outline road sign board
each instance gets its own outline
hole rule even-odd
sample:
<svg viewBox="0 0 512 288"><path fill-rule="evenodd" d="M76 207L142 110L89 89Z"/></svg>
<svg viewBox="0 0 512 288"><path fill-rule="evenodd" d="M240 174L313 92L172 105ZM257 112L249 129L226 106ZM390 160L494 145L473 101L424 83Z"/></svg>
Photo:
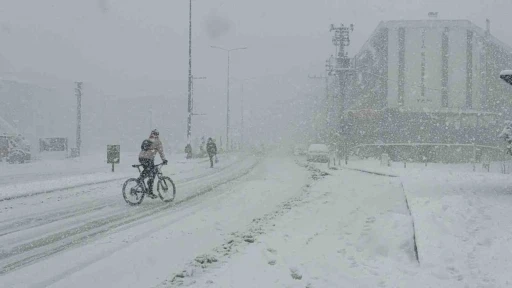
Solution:
<svg viewBox="0 0 512 288"><path fill-rule="evenodd" d="M107 145L107 163L112 164L119 164L120 162L120 145Z"/></svg>

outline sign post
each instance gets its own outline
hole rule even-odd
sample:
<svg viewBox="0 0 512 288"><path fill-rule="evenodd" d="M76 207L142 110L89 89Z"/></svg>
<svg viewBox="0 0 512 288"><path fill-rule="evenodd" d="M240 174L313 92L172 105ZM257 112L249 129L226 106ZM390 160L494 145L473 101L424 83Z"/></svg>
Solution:
<svg viewBox="0 0 512 288"><path fill-rule="evenodd" d="M120 145L107 145L107 163L112 164L112 172L114 172L114 165L120 163Z"/></svg>

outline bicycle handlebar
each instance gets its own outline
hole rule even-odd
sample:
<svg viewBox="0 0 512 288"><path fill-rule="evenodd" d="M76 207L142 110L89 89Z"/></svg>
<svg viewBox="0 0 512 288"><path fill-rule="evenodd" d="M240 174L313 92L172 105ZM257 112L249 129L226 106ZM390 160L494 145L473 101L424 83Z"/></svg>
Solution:
<svg viewBox="0 0 512 288"><path fill-rule="evenodd" d="M137 168L139 168L143 166L142 164L134 164L136 165L132 165L132 167ZM155 164L154 167L160 166L162 166L166 165L162 162L163 163Z"/></svg>

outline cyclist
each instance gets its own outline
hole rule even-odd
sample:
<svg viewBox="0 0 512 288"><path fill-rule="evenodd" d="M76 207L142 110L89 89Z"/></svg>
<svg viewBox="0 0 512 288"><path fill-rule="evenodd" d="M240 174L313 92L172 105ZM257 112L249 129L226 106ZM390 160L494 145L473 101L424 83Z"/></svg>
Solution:
<svg viewBox="0 0 512 288"><path fill-rule="evenodd" d="M164 152L162 143L159 138L159 133L157 129L152 130L149 138L143 141L141 147L141 151L139 155L139 161L144 169L141 174L143 179L149 177L148 183L149 193L149 197L154 198L158 197L153 193L153 186L154 180L156 176L156 172L154 160L157 152L158 152L163 162L163 165L167 165L168 161L166 159Z"/></svg>

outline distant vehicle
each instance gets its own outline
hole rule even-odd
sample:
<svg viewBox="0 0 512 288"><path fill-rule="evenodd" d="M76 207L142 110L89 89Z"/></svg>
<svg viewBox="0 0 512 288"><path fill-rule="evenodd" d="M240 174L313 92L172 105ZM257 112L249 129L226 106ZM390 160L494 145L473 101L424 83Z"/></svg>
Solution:
<svg viewBox="0 0 512 288"><path fill-rule="evenodd" d="M0 136L0 159L6 159L10 164L19 163L24 163L30 161L31 158L30 147L29 143L20 135L8 135L4 134Z"/></svg>
<svg viewBox="0 0 512 288"><path fill-rule="evenodd" d="M321 162L325 163L329 162L329 150L326 144L311 144L309 147L307 154L307 161L314 162Z"/></svg>

